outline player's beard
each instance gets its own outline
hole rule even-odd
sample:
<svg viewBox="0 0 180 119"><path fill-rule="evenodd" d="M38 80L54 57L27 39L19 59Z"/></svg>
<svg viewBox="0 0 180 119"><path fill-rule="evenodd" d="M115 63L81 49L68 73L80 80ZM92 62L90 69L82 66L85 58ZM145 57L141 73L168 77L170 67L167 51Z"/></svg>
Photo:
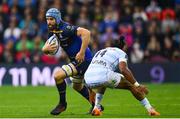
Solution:
<svg viewBox="0 0 180 119"><path fill-rule="evenodd" d="M57 24L53 25L48 25L48 30L51 31L57 30Z"/></svg>

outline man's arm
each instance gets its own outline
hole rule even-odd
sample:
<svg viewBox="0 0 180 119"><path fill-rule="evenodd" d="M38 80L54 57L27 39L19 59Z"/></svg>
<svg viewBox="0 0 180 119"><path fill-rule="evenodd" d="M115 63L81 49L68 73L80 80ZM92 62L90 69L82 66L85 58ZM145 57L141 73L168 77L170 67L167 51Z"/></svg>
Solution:
<svg viewBox="0 0 180 119"><path fill-rule="evenodd" d="M90 31L84 28L79 27L77 30L77 35L81 37L82 41L82 43L80 51L81 53L85 53L86 48L87 48L90 41Z"/></svg>
<svg viewBox="0 0 180 119"><path fill-rule="evenodd" d="M138 86L139 86L139 85L133 75L131 71L128 67L126 62L120 62L119 64L119 68L121 72L124 76L126 79L127 80L132 84Z"/></svg>
<svg viewBox="0 0 180 119"><path fill-rule="evenodd" d="M80 36L82 40L81 48L79 52L78 52L76 56L76 60L80 63L84 61L85 54L86 48L87 48L90 41L90 31L86 29L82 28L79 27L77 30L77 36Z"/></svg>
<svg viewBox="0 0 180 119"><path fill-rule="evenodd" d="M119 64L119 68L121 72L124 76L126 80L127 80L136 87L138 87L136 89L141 93L148 94L149 91L148 90L146 87L147 86L141 85L136 81L136 80L131 71L128 67L126 62L120 62Z"/></svg>

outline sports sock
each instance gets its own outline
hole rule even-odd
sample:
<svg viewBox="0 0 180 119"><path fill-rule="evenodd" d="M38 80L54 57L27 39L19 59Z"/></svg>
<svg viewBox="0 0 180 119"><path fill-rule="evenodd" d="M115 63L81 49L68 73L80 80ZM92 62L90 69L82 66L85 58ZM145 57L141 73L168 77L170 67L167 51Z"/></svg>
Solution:
<svg viewBox="0 0 180 119"><path fill-rule="evenodd" d="M144 98L144 99L140 101L143 106L148 110L152 108L152 107L147 98Z"/></svg>
<svg viewBox="0 0 180 119"><path fill-rule="evenodd" d="M78 91L81 95L89 101L89 92L87 87L85 86L79 91Z"/></svg>
<svg viewBox="0 0 180 119"><path fill-rule="evenodd" d="M97 93L96 94L95 103L95 107L99 108L101 105L101 101L103 97L103 94Z"/></svg>
<svg viewBox="0 0 180 119"><path fill-rule="evenodd" d="M59 101L60 99L59 103L64 104L66 103L66 84L64 80L63 83L57 84L56 85L57 88L59 93Z"/></svg>

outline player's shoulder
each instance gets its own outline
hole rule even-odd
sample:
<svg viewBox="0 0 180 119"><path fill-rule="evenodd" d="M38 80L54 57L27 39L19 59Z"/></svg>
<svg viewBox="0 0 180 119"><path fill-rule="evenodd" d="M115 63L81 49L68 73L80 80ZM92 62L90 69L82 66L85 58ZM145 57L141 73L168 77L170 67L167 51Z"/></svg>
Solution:
<svg viewBox="0 0 180 119"><path fill-rule="evenodd" d="M116 53L120 53L127 54L122 50L121 49L114 47L107 47L106 50L110 50L116 52Z"/></svg>
<svg viewBox="0 0 180 119"><path fill-rule="evenodd" d="M62 22L62 27L64 31L72 31L78 28L78 26L76 26L67 22L62 21L64 22Z"/></svg>
<svg viewBox="0 0 180 119"><path fill-rule="evenodd" d="M117 57L118 58L126 58L127 60L128 57L126 53L127 52L125 52L122 50L118 48L114 47L110 47L105 49L110 50L111 50L111 54Z"/></svg>

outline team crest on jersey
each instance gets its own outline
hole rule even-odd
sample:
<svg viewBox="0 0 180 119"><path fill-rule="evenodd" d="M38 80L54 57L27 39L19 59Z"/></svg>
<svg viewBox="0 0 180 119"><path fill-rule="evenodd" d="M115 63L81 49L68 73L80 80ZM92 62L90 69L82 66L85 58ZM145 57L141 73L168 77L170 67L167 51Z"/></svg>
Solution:
<svg viewBox="0 0 180 119"><path fill-rule="evenodd" d="M62 34L59 34L59 38L63 38Z"/></svg>
<svg viewBox="0 0 180 119"><path fill-rule="evenodd" d="M75 28L73 26L69 25L65 27L69 30L73 30Z"/></svg>

